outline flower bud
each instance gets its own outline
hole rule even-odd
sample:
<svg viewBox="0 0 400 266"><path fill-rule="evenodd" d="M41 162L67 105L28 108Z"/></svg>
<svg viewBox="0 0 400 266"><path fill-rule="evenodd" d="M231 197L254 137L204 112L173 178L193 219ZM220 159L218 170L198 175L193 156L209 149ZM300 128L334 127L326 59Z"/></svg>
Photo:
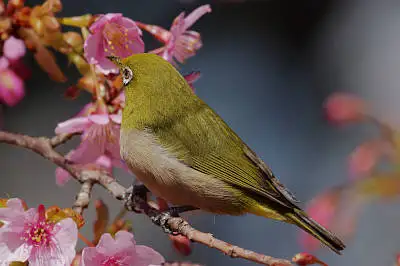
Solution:
<svg viewBox="0 0 400 266"><path fill-rule="evenodd" d="M81 35L79 33L75 32L67 32L63 34L63 38L65 42L69 44L75 51L80 52L83 50L83 39Z"/></svg>
<svg viewBox="0 0 400 266"><path fill-rule="evenodd" d="M30 24L36 33L41 36L44 34L45 30L45 26L42 20L35 16L31 16L30 20Z"/></svg>
<svg viewBox="0 0 400 266"><path fill-rule="evenodd" d="M69 53L68 55L68 59L75 65L78 70L82 75L86 75L90 70L90 65L85 61L83 57L78 54L74 53ZM91 77L93 84L93 77ZM93 88L91 87L87 87L91 89ZM79 87L79 82L78 85Z"/></svg>
<svg viewBox="0 0 400 266"><path fill-rule="evenodd" d="M48 12L57 13L61 11L62 9L62 5L61 0L47 0L42 6L42 8Z"/></svg>
<svg viewBox="0 0 400 266"><path fill-rule="evenodd" d="M47 30L55 32L60 30L60 25L57 19L53 16L44 16L42 19L43 22L46 29Z"/></svg>
<svg viewBox="0 0 400 266"><path fill-rule="evenodd" d="M0 32L1 34L4 33L8 32L11 28L12 27L12 23L11 19L6 17L2 17L1 19L0 17Z"/></svg>
<svg viewBox="0 0 400 266"><path fill-rule="evenodd" d="M77 98L79 94L80 90L80 89L73 85L73 86L68 87L64 94L64 95L67 99L71 99L72 100Z"/></svg>
<svg viewBox="0 0 400 266"><path fill-rule="evenodd" d="M60 18L59 20L61 24L68 26L78 27L82 28L84 27L88 27L92 20L93 20L93 16L91 14L87 14L85 15L80 16L68 17Z"/></svg>
<svg viewBox="0 0 400 266"><path fill-rule="evenodd" d="M171 239L173 246L177 252L178 251L181 254L185 256L186 256L190 255L192 250L191 247L191 243L189 239L185 236L181 235L169 235L170 240Z"/></svg>
<svg viewBox="0 0 400 266"><path fill-rule="evenodd" d="M321 265L325 265L316 258L316 257L308 253L304 252L303 252L295 255L292 260L295 263L300 266L304 266L313 264L317 263Z"/></svg>

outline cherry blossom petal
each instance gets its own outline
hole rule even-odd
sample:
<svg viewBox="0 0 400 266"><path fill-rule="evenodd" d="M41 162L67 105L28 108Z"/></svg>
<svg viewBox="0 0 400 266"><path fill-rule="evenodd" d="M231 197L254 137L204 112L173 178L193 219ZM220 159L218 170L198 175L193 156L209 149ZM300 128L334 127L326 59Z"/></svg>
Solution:
<svg viewBox="0 0 400 266"><path fill-rule="evenodd" d="M60 167L57 167L55 172L56 178L56 184L60 186L62 186L66 184L71 178L70 174L67 171Z"/></svg>
<svg viewBox="0 0 400 266"><path fill-rule="evenodd" d="M74 221L74 220L70 218L67 218L62 220L56 225L57 227L58 232L56 232L55 236L54 236L57 242L57 246L62 250L63 256L62 256L66 261L68 265L71 264L72 261L76 254L75 247L77 243L78 236L78 232L77 225Z"/></svg>
<svg viewBox="0 0 400 266"><path fill-rule="evenodd" d="M109 14L101 15L90 27L90 29L92 33L97 33L100 31L102 31L106 23L108 23L113 20L116 19L121 18L123 15L120 13L107 13Z"/></svg>
<svg viewBox="0 0 400 266"><path fill-rule="evenodd" d="M23 244L18 246L15 250L11 250L12 253L8 256L8 261L25 261L29 259L31 251L32 251L33 247L28 245L25 243ZM9 239L11 240L7 240L7 245L10 246L10 244L9 242L15 241L14 245L16 245L16 243L19 243L23 241L18 242L18 240L14 239L15 240Z"/></svg>
<svg viewBox="0 0 400 266"><path fill-rule="evenodd" d="M186 30L189 28L198 20L204 15L211 12L212 11L210 5L206 4L208 5L203 5L197 8L190 13L185 19L185 23L184 30Z"/></svg>
<svg viewBox="0 0 400 266"><path fill-rule="evenodd" d="M98 63L97 59L97 55L104 52L104 48L102 40L103 37L101 32L97 32L88 36L84 44L84 55L87 60L89 64L96 64Z"/></svg>
<svg viewBox="0 0 400 266"><path fill-rule="evenodd" d="M126 243L131 243L136 244L136 241L134 240L134 236L133 234L126 231L118 231L115 235L115 241L118 242L128 244Z"/></svg>
<svg viewBox="0 0 400 266"><path fill-rule="evenodd" d="M81 266L93 266L102 265L103 260L107 259L105 258L107 257L103 254L98 252L96 247L85 247L82 252L82 257Z"/></svg>
<svg viewBox="0 0 400 266"><path fill-rule="evenodd" d="M100 125L105 125L109 123L110 121L109 115L107 114L104 115L102 114L100 115L91 115L87 118L92 122Z"/></svg>
<svg viewBox="0 0 400 266"><path fill-rule="evenodd" d="M137 255L135 258L135 266L147 266L150 264L154 264L159 265L165 262L163 256L153 249L149 247L141 245L137 245L136 247L136 251Z"/></svg>
<svg viewBox="0 0 400 266"><path fill-rule="evenodd" d="M25 212L22 201L20 199L16 198L10 198L7 202L7 207L17 211Z"/></svg>
<svg viewBox="0 0 400 266"><path fill-rule="evenodd" d="M107 256L110 256L117 252L117 248L116 247L114 238L110 235L110 234L106 233L102 235L96 248L98 251L99 252Z"/></svg>
<svg viewBox="0 0 400 266"><path fill-rule="evenodd" d="M118 124L121 124L122 120L122 115L120 114L112 114L114 115L110 115L110 119L114 122Z"/></svg>
<svg viewBox="0 0 400 266"><path fill-rule="evenodd" d="M78 147L78 148L74 150L69 159L73 162L76 163L83 164L87 164L95 162L98 157L102 154L104 153L104 149L101 145L97 145L94 141L89 139L84 139L81 143Z"/></svg>
<svg viewBox="0 0 400 266"><path fill-rule="evenodd" d="M112 167L112 163L111 159L107 156L103 155L101 156L96 160L96 164L101 166L102 167L106 169L111 169Z"/></svg>
<svg viewBox="0 0 400 266"><path fill-rule="evenodd" d="M88 118L89 117L77 117L68 120L64 122L58 124L55 130L55 133L58 134L69 133L69 134L73 133L82 132L89 126L90 126L90 122Z"/></svg>

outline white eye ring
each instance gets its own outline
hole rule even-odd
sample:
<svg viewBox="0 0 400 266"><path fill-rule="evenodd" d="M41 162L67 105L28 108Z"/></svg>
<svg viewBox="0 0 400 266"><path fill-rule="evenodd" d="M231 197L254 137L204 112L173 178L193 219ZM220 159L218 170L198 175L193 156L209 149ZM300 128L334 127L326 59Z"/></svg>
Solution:
<svg viewBox="0 0 400 266"><path fill-rule="evenodd" d="M133 77L133 73L131 69L129 67L125 67L124 69L123 67L122 73L122 77L124 86L128 85L130 81L131 81Z"/></svg>

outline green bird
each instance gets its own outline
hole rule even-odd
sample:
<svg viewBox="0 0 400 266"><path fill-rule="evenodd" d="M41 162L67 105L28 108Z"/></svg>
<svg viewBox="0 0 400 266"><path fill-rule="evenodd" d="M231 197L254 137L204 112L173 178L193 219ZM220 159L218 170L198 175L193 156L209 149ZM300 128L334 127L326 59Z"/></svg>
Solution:
<svg viewBox="0 0 400 266"><path fill-rule="evenodd" d="M144 53L133 55L123 59L113 56L107 57L119 66L125 88L125 105L122 116L120 143L121 156L138 179L154 194L175 205L182 206L191 206L214 214L240 215L249 213L297 225L337 253L345 248L343 242L330 232L312 219L297 205L298 201L278 180L270 169L241 139L223 120L223 119L196 95L184 78L173 65L157 55Z"/></svg>

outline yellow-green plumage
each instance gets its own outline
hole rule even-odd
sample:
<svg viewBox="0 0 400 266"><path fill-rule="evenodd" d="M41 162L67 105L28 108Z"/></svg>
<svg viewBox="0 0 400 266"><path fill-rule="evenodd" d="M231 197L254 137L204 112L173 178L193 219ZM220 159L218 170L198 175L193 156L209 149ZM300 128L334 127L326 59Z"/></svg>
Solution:
<svg viewBox="0 0 400 266"><path fill-rule="evenodd" d="M127 67L132 70L133 77L125 89L126 105L124 109L121 130L121 155L140 180L158 195L175 204L191 205L215 213L238 215L250 213L295 224L310 233L337 253L344 248L344 244L332 234L312 220L296 205L297 201L288 190L281 185L272 172L262 161L213 110L194 94L185 80L173 66L159 56L148 54L137 54L122 60L113 59L123 69Z"/></svg>

